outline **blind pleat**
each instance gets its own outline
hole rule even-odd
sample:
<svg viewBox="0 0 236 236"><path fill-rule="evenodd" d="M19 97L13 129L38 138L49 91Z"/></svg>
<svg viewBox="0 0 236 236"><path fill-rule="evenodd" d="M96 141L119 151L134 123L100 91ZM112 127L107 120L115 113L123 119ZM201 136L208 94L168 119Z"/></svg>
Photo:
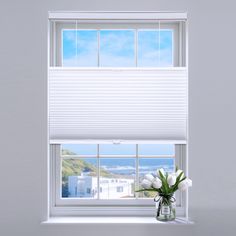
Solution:
<svg viewBox="0 0 236 236"><path fill-rule="evenodd" d="M49 116L50 140L77 139L142 140L186 140L187 108L187 73L185 68L156 69L144 70L116 70L96 69L54 68L50 68L49 73Z"/></svg>

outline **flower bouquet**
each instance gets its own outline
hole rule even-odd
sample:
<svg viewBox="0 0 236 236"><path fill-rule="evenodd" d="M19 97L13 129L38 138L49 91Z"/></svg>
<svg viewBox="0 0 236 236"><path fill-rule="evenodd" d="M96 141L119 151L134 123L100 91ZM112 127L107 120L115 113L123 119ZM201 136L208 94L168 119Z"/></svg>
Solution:
<svg viewBox="0 0 236 236"><path fill-rule="evenodd" d="M142 189L135 191L138 192L142 192L146 191L151 192L156 192L156 197L155 195L154 201L158 203L157 213L156 218L157 220L166 221L174 220L176 216L175 209L175 199L174 194L177 190L184 191L188 188L192 186L192 180L191 180L185 176L183 171L177 168L175 173L168 173L162 169L158 169L156 175L149 174L145 175L145 176L141 183Z"/></svg>

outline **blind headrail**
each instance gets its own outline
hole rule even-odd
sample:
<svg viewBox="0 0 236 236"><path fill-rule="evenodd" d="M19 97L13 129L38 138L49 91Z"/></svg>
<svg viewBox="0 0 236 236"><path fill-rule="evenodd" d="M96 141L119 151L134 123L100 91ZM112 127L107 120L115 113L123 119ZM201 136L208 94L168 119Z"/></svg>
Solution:
<svg viewBox="0 0 236 236"><path fill-rule="evenodd" d="M110 12L102 11L96 11L92 12L86 11L49 11L48 14L48 18L52 20L61 20L65 19L70 20L76 19L83 20L171 20L186 21L187 19L187 13L185 12L165 12L149 11L145 12L139 11L138 12L130 11L121 12L115 11Z"/></svg>

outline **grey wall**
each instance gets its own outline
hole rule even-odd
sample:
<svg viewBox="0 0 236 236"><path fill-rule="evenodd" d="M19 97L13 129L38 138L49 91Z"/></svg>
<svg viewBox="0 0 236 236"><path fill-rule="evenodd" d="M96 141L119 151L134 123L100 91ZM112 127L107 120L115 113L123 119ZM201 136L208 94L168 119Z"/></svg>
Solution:
<svg viewBox="0 0 236 236"><path fill-rule="evenodd" d="M0 156L0 236L22 235L27 236L48 235L52 236L69 235L154 235L225 235L233 235L236 230L235 218L236 212L236 181L235 174L236 158L235 154L236 114L236 92L235 58L236 48L236 35L235 26L236 18L234 1L192 0L121 0L117 1L111 0L63 0L59 1L51 0L32 1L28 0L0 0ZM189 166L194 185L190 192L190 216L195 220L196 224L191 226L145 225L65 225L43 226L39 224L45 215L43 204L46 199L46 178L45 174L47 149L46 136L46 105L47 35L47 10L146 10L187 11L189 16L190 93L190 157Z"/></svg>

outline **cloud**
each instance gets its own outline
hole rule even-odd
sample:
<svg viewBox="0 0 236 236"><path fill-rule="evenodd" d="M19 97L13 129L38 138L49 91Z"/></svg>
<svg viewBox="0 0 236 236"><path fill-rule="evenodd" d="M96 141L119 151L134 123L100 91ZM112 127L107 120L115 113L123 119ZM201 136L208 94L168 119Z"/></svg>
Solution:
<svg viewBox="0 0 236 236"><path fill-rule="evenodd" d="M135 65L135 63L134 58L125 56L115 55L107 54L103 54L105 55L101 55L101 66L108 67L134 67Z"/></svg>
<svg viewBox="0 0 236 236"><path fill-rule="evenodd" d="M135 57L134 38L135 34L133 30L101 30L100 35L100 50L101 66L112 66L116 67L121 66L130 67L135 66Z"/></svg>
<svg viewBox="0 0 236 236"><path fill-rule="evenodd" d="M97 35L97 31L95 30L78 30L77 33L77 41L76 38L75 30L66 30L64 31L63 32L63 66L69 66L73 67L76 66L97 66L98 61L97 56L98 50ZM76 45L76 41L77 43L77 48ZM77 53L77 58L76 56Z"/></svg>
<svg viewBox="0 0 236 236"><path fill-rule="evenodd" d="M162 67L166 67L173 66L172 51L169 49L165 49L161 50L158 50L146 52L139 56L138 65L138 66L143 67L155 67L157 66ZM160 62L159 59L159 53L160 55Z"/></svg>
<svg viewBox="0 0 236 236"><path fill-rule="evenodd" d="M172 37L173 33L172 30L165 30L160 32L160 41L159 39L159 35L158 30L139 30L138 37L138 66L145 67L153 67L160 66L158 67L172 66L173 64L172 51L173 53L172 44Z"/></svg>
<svg viewBox="0 0 236 236"><path fill-rule="evenodd" d="M124 54L128 52L133 52L134 54L134 40L135 34L134 30L101 30L100 35L100 43L101 51L109 53L120 53Z"/></svg>
<svg viewBox="0 0 236 236"><path fill-rule="evenodd" d="M95 56L92 54L88 54L84 56L80 55L76 57L77 56L75 56L68 58L64 58L63 61L63 66L66 67L97 67L98 63L97 60L97 56Z"/></svg>

